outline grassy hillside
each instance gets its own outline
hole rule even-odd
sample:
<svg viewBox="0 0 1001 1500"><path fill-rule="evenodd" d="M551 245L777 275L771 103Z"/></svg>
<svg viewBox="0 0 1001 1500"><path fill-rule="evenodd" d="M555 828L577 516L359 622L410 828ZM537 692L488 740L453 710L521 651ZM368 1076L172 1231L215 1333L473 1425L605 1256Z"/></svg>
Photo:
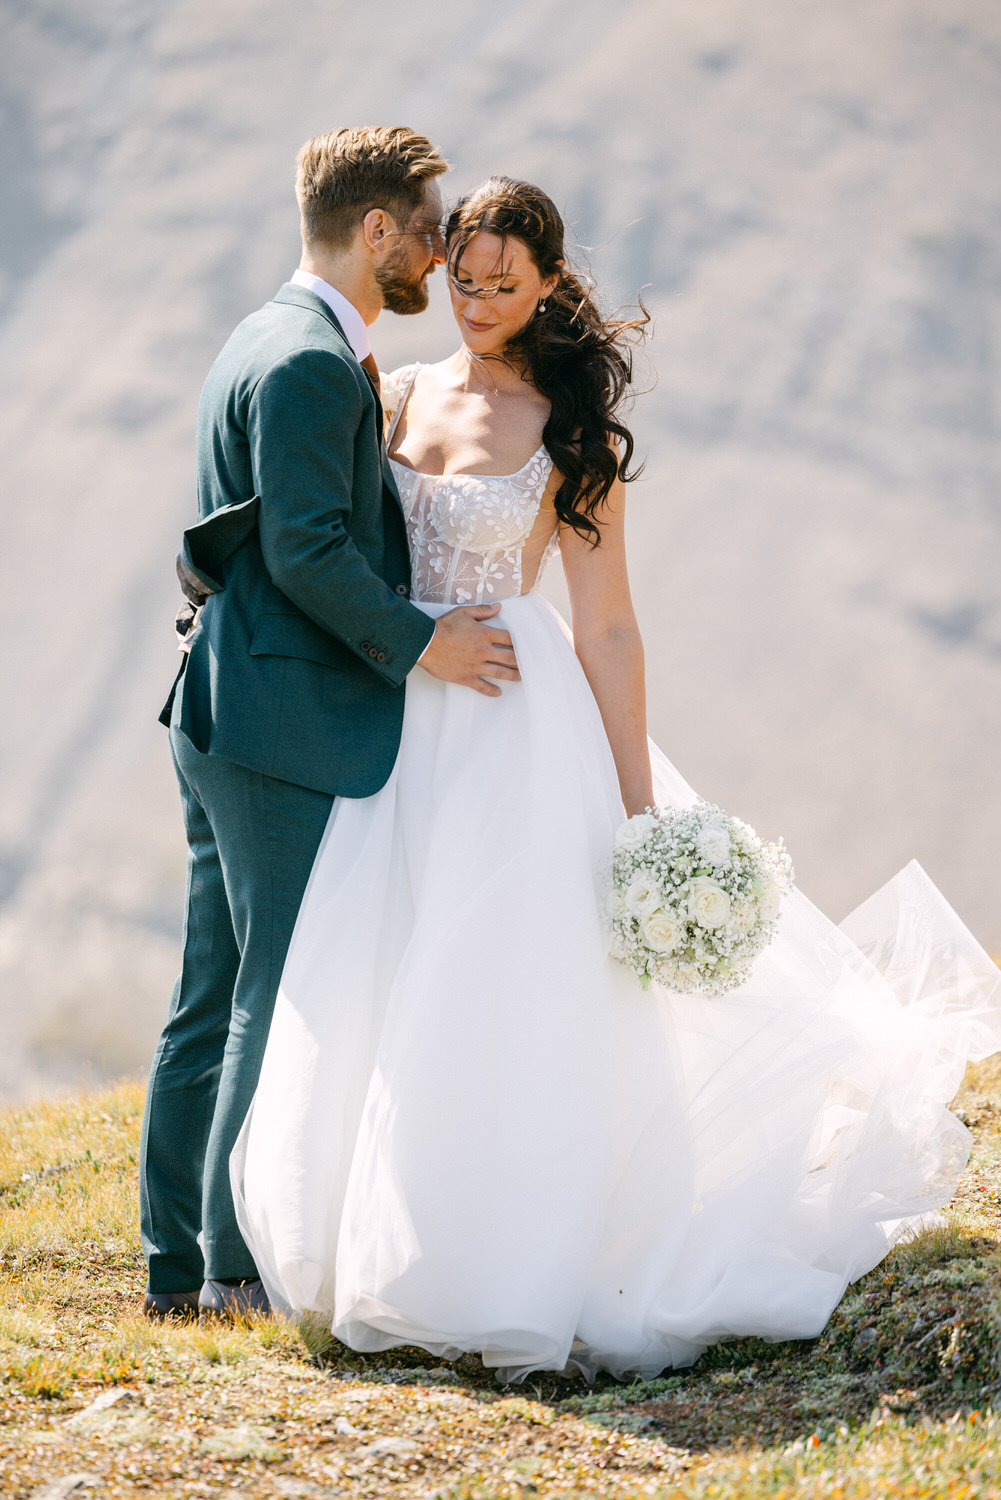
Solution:
<svg viewBox="0 0 1001 1500"><path fill-rule="evenodd" d="M365 1358L281 1322L254 1321L229 1330L151 1326L138 1313L144 1278L137 1237L135 1167L141 1100L138 1084L9 1112L0 1133L0 1400L0 1493L16 1497L69 1495L440 1496L461 1500L522 1496L820 1497L931 1496L970 1500L1001 1494L1001 1060L970 1069L958 1102L975 1134L975 1152L945 1229L902 1247L848 1295L822 1339L813 1343L770 1346L750 1339L716 1349L689 1372L627 1387L536 1377L520 1388L500 1388L473 1358L440 1367L416 1350Z"/></svg>

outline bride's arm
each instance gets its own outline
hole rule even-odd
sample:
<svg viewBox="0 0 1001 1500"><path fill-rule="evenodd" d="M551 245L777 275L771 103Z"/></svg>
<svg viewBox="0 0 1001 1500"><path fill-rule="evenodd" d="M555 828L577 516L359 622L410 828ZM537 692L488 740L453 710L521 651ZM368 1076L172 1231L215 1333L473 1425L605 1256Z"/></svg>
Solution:
<svg viewBox="0 0 1001 1500"><path fill-rule="evenodd" d="M599 709L613 755L627 817L635 815L654 803L646 726L643 644L630 596L626 564L624 528L625 487L618 479L594 518L601 530L601 543L596 547L569 527L561 527L560 550L569 593L575 649Z"/></svg>

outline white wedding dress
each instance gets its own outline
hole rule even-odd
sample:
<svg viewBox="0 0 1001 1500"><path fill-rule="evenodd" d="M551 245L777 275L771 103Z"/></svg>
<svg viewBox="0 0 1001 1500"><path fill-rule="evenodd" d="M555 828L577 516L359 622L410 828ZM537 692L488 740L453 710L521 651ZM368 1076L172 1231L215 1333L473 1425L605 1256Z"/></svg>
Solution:
<svg viewBox="0 0 1001 1500"><path fill-rule="evenodd" d="M608 954L603 914L612 837L624 814L603 724L561 618L536 592L522 593L522 557L552 465L542 449L516 475L428 477L394 464L412 541L414 602L434 617L457 603L501 600L523 677L493 700L415 669L408 680L402 742L392 777L374 797L336 802L312 872L283 975L257 1094L231 1163L239 1221L274 1305L321 1314L341 1341L362 1352L414 1343L445 1359L472 1350L510 1380L540 1368L652 1373L691 1363L712 1342L745 1334L776 1340L818 1335L849 1283L879 1262L897 1237L950 1198L969 1152L969 1132L947 1109L967 1061L1001 1048L1001 975L915 862L836 928L798 891L784 901L779 933L744 987L721 1000L642 989ZM657 801L686 806L696 795L652 746Z"/></svg>

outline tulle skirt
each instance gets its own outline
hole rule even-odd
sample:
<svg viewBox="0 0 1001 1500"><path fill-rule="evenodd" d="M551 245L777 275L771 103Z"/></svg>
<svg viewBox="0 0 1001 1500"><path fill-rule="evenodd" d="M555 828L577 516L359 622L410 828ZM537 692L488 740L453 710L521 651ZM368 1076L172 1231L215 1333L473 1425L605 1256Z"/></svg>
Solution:
<svg viewBox="0 0 1001 1500"><path fill-rule="evenodd" d="M836 928L798 891L784 901L778 936L742 988L721 999L642 988L609 956L604 913L612 836L623 816L611 754L596 706L559 615L535 594L504 602L502 620L514 637L523 679L494 700L416 670L408 680L402 744L390 782L372 798L336 802L315 863L284 971L257 1094L231 1162L239 1222L274 1305L322 1316L339 1339L360 1352L413 1343L444 1359L471 1350L510 1380L536 1369L654 1373L693 1362L714 1341L747 1334L775 1340L817 1336L849 1283L876 1265L897 1237L949 1200L969 1152L969 1132L947 1109L967 1062L1001 1048L1001 975L915 862ZM657 802L687 806L696 795L652 746Z"/></svg>

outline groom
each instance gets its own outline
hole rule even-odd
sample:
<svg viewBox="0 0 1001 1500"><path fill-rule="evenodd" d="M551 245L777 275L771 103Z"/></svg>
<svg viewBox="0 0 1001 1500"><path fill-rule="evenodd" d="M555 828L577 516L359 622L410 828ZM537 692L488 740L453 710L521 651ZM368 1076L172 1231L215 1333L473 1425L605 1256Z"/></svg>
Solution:
<svg viewBox="0 0 1001 1500"><path fill-rule="evenodd" d="M404 517L384 449L377 373L367 333L383 307L408 315L427 307L427 277L444 258L438 181L448 165L427 138L403 127L340 130L308 142L299 153L297 183L304 246L300 267L274 299L236 328L207 377L198 415L198 524L186 531L179 569L186 592L200 605L183 646L187 654L164 715L180 788L189 849L183 964L149 1076L140 1160L141 1231L149 1272L146 1312L153 1318L267 1309L267 1299L236 1222L229 1180L229 1156L255 1090L280 976L305 885L335 797L365 798L382 788L392 771L401 735L405 679L417 663L435 676L492 695L501 691L483 678L517 678L510 636L489 622L500 606L457 609L433 621L409 601L410 569Z"/></svg>

